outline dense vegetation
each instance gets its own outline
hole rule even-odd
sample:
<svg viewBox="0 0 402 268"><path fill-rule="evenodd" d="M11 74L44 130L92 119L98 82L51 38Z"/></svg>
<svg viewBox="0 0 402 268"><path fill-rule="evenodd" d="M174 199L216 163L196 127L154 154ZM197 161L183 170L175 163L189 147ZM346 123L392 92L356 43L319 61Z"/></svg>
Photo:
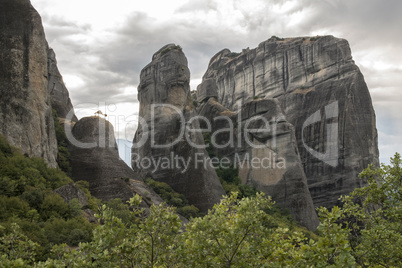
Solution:
<svg viewBox="0 0 402 268"><path fill-rule="evenodd" d="M77 246L79 242L91 241L93 227L81 214L81 207L77 200L73 200L68 204L58 195L52 191L73 181L61 170L49 168L42 158L30 158L20 153L17 149L10 146L4 137L0 135L0 238L0 255L7 256L11 259L16 254L15 249L23 255L22 259L30 263L34 260L31 256L36 256L36 260L45 260L49 253L52 245L63 243L73 246ZM16 248L15 243L8 239L17 239L17 241L29 241L26 245L35 245L27 256L27 251L23 250L24 246Z"/></svg>
<svg viewBox="0 0 402 268"><path fill-rule="evenodd" d="M343 208L335 207L330 210L323 208L318 209L321 224L315 233L308 232L278 212L270 198L260 193L241 198L241 190L228 195L205 216L191 218L187 225L183 226L174 207L163 204L159 206L153 205L148 212L138 206L142 199L136 195L129 201L131 209L119 200L112 200L99 207L97 216L101 224L91 225L81 215L76 202L66 203L51 190L72 181L60 170L47 168L43 160L24 156L6 143L4 138L0 138L0 176L1 180L0 209L0 267L131 267L354 267L399 267L402 260L402 160L398 153L391 160L391 165L376 169L370 166L361 173L361 178L367 180L367 186L356 190L349 195L341 198L344 203ZM163 184L150 181L172 205L187 204L185 200Z"/></svg>
<svg viewBox="0 0 402 268"><path fill-rule="evenodd" d="M166 203L167 205L171 206L176 207L176 211L181 215L189 219L193 217L198 217L203 215L200 213L198 208L190 204L185 196L174 191L167 183L155 181L149 178L144 180Z"/></svg>

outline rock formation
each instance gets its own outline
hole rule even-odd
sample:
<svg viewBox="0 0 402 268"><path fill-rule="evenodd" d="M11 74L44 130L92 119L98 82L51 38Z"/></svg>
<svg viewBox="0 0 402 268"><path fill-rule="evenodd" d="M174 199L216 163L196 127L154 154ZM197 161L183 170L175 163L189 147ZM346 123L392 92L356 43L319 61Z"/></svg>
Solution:
<svg viewBox="0 0 402 268"><path fill-rule="evenodd" d="M56 160L57 154L57 143L55 135L51 104L47 78L48 74L47 64L48 46L43 29L40 16L31 5L29 0L1 0L0 5L0 82L0 134L4 135L11 144L30 156L42 157L53 167L57 166Z"/></svg>
<svg viewBox="0 0 402 268"><path fill-rule="evenodd" d="M213 149L215 155L222 156L230 161L239 171L239 176L244 184L253 186L271 196L278 206L284 209L288 209L294 219L304 226L311 230L315 230L319 223L308 187L306 178L298 152L294 127L286 120L277 99L261 99L249 101L242 106L238 113L232 112L217 102L215 97L216 85L214 80L208 79L197 88L197 94L198 100L202 100L199 108L199 115L203 116L212 123L211 134L211 143L215 145ZM206 125L201 127L205 129Z"/></svg>
<svg viewBox="0 0 402 268"><path fill-rule="evenodd" d="M281 39L274 37L260 44L257 48L244 50L240 53L233 53L226 48L213 57L202 81L215 80L217 87L218 102L232 111L237 111L245 103L256 98L274 98L278 100L288 123L294 125L298 150L315 206L325 206L330 207L338 203L339 196L347 194L355 188L361 186L357 174L370 163L378 164L377 135L374 112L368 90L361 73L352 59L351 52L347 41L329 36L308 38L293 38Z"/></svg>
<svg viewBox="0 0 402 268"><path fill-rule="evenodd" d="M163 201L153 190L137 177L131 169L119 158L117 146L114 135L113 127L109 122L102 118L94 116L80 119L74 126L72 132L73 137L68 137L71 143L70 148L72 163L72 176L75 181L84 180L89 182L89 190L93 196L102 200L106 201L117 198L127 201L136 193L143 197L143 206L148 206L153 203L158 205Z"/></svg>
<svg viewBox="0 0 402 268"><path fill-rule="evenodd" d="M202 211L205 212L218 202L225 193L213 168L206 164L208 156L204 148L196 148L204 145L203 137L200 132L191 132L191 129L199 129L199 122L191 119L196 115L189 89L190 72L187 66L187 60L180 47L173 44L169 44L163 47L153 55L152 60L141 72L138 90L138 97L140 104L139 125L133 141L132 158L132 167L139 177L144 178L149 177L155 180L166 182L176 191L185 195L188 200Z"/></svg>
<svg viewBox="0 0 402 268"><path fill-rule="evenodd" d="M66 203L70 203L73 199L77 199L82 208L84 208L89 205L88 204L88 199L84 192L74 183L73 182L71 183L63 186L54 190L54 192L60 195Z"/></svg>
<svg viewBox="0 0 402 268"><path fill-rule="evenodd" d="M48 88L51 98L51 102L52 108L56 110L58 117L63 119L67 119L67 121L77 122L78 120L74 112L74 109L69 96L69 93L64 83L62 76L59 71L57 66L57 62L55 53L52 49L48 49Z"/></svg>

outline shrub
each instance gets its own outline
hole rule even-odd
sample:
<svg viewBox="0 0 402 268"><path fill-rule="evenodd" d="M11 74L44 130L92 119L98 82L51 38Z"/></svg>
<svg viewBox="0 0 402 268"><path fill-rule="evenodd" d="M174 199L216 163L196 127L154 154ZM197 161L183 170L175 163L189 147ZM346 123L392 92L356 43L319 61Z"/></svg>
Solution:
<svg viewBox="0 0 402 268"><path fill-rule="evenodd" d="M51 217L58 218L62 218L66 219L70 217L71 213L70 207L69 206L62 198L59 194L53 193L46 196L40 208L40 214L43 220L45 221L51 218Z"/></svg>
<svg viewBox="0 0 402 268"><path fill-rule="evenodd" d="M7 141L4 136L0 135L0 156L11 156L13 154L12 149L8 142Z"/></svg>

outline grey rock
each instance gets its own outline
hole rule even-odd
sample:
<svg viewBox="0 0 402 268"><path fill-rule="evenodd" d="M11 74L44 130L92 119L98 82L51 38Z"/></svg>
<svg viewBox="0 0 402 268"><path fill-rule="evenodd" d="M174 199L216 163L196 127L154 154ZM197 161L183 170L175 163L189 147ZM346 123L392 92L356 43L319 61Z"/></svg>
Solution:
<svg viewBox="0 0 402 268"><path fill-rule="evenodd" d="M74 183L69 183L71 184L65 185L53 191L60 195L66 203L70 203L72 199L76 199L80 202L81 208L88 206L88 199L84 192Z"/></svg>
<svg viewBox="0 0 402 268"><path fill-rule="evenodd" d="M141 71L140 82L138 89L138 97L140 104L139 119L139 126L134 137L132 153L132 167L139 177L144 178L149 177L155 180L166 182L176 191L185 195L188 200L202 211L205 212L218 202L225 193L213 168L208 165L196 164L196 157L201 159L209 158L204 148L197 148L190 144L204 145L202 134L197 132L180 135L181 131L192 127L197 128L199 124L198 120L189 121L196 115L189 89L190 74L187 64L187 60L180 47L173 44L169 44L163 47L153 55L152 62ZM167 162L169 166L158 166L150 162L151 160ZM188 165L184 166L182 161L174 159L184 159ZM158 145L165 145L164 148L157 148Z"/></svg>
<svg viewBox="0 0 402 268"><path fill-rule="evenodd" d="M48 49L48 89L50 93L51 98L52 108L56 110L58 117L68 121L77 122L78 120L74 112L74 109L69 96L69 93L64 83L63 78L59 71L57 66L57 62L55 53L53 49Z"/></svg>
<svg viewBox="0 0 402 268"><path fill-rule="evenodd" d="M315 206L331 206L339 204L338 199L341 195L347 194L362 184L356 175L371 163L378 165L378 150L375 117L370 95L362 74L352 58L348 41L331 36L291 38L281 39L273 38L261 43L257 48L245 50L237 55L226 49L216 54L211 60L203 79L214 79L217 85L218 101L229 109L235 111L245 103L255 98L273 98L278 99L287 121L295 127L297 146ZM304 125L312 115L319 117L318 121L309 125ZM335 114L326 114L334 118L326 118L325 113L331 108ZM332 136L327 133L331 124L334 131ZM316 156L311 155L312 150L317 152ZM333 153L326 157L329 152Z"/></svg>
<svg viewBox="0 0 402 268"><path fill-rule="evenodd" d="M11 145L18 147L24 153L30 156L41 157L52 167L56 167L57 145L52 114L50 97L47 78L48 74L47 64L48 46L43 29L40 16L31 5L29 0L1 0L0 5L0 82L0 134L4 135Z"/></svg>
<svg viewBox="0 0 402 268"><path fill-rule="evenodd" d="M288 122L283 114L278 100L272 99L264 99L250 101L242 106L237 114L220 105L215 99L211 98L206 102L202 103L199 108L199 114L212 123L212 136L216 135L216 144L227 145L222 148L214 148L214 153L229 160L239 171L239 176L244 184L250 185L272 197L276 204L284 209L288 209L295 220L310 230L315 230L319 223L308 187L306 178L298 152L294 126ZM233 129L242 131L234 131L233 135L224 132L225 129ZM229 143L232 138L233 143Z"/></svg>
<svg viewBox="0 0 402 268"><path fill-rule="evenodd" d="M197 101L201 103L202 102L207 100L210 98L216 98L217 100L218 96L217 87L214 79L207 79L201 83L197 88Z"/></svg>
<svg viewBox="0 0 402 268"><path fill-rule="evenodd" d="M89 209L84 209L83 212L84 217L89 221L87 222L94 223L98 223L98 221L96 217L95 216L95 212L93 210Z"/></svg>
<svg viewBox="0 0 402 268"><path fill-rule="evenodd" d="M148 207L153 203L158 204L162 203L162 199L147 185L135 175L134 171L126 165L124 161L119 158L117 146L115 139L113 127L109 122L102 118L94 116L80 119L74 126L72 132L73 138L70 137L70 150L72 162L72 176L75 181L82 180L89 182L89 190L93 196L104 201L119 198L123 201L128 201L133 195L138 194L143 197L142 207Z"/></svg>

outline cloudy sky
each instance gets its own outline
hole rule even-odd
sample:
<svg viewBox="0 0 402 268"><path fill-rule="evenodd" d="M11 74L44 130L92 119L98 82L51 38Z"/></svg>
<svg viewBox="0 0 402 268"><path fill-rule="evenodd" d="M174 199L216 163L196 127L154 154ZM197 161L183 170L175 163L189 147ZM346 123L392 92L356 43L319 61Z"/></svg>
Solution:
<svg viewBox="0 0 402 268"><path fill-rule="evenodd" d="M151 59L153 53L167 43L180 44L188 59L192 77L191 86L194 90L199 83L211 57L223 48L228 48L233 51L239 51L243 48L253 48L273 35L280 37L315 36L328 34L347 39L350 43L354 59L364 75L371 93L377 117L377 127L379 134L380 160L385 163L397 151L402 153L402 40L400 25L402 25L402 0L244 0L147 0L143 1L131 0L30 0L41 15L48 42L56 52L59 68L68 87L73 104L79 117L91 115L100 107L109 117L120 139L133 140L138 111L137 89L140 71Z"/></svg>

